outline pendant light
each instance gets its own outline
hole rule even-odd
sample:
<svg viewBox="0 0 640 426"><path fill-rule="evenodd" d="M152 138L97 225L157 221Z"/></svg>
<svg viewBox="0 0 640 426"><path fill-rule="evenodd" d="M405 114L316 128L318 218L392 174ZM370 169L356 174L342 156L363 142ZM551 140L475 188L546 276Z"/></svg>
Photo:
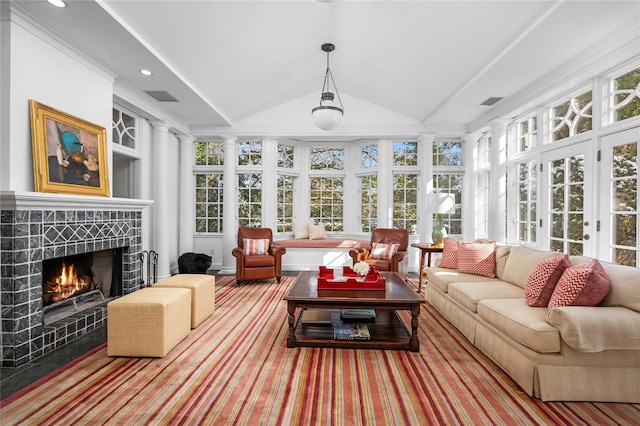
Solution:
<svg viewBox="0 0 640 426"><path fill-rule="evenodd" d="M312 117L317 127L327 131L335 129L340 123L343 116L344 109L329 66L329 55L336 47L330 43L326 43L321 46L322 50L327 53L327 66L321 94L320 104L312 109ZM337 98L338 103L334 100Z"/></svg>

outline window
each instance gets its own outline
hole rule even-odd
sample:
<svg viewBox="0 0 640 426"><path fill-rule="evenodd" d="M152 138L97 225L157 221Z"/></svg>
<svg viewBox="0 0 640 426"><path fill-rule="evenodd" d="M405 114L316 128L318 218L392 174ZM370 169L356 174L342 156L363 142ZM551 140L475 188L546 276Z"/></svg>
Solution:
<svg viewBox="0 0 640 426"><path fill-rule="evenodd" d="M224 166L224 145L222 141L197 141L195 144L195 164L205 166Z"/></svg>
<svg viewBox="0 0 640 426"><path fill-rule="evenodd" d="M370 232L377 227L377 204L378 200L377 193L377 175L369 175L360 177L361 207L361 221L360 232Z"/></svg>
<svg viewBox="0 0 640 426"><path fill-rule="evenodd" d="M553 160L549 164L549 174L550 214L549 238L551 250L572 255L583 255L584 251L583 228L584 204L584 187L585 157L582 153Z"/></svg>
<svg viewBox="0 0 640 426"><path fill-rule="evenodd" d="M311 170L344 170L344 149L340 148L312 148L310 151L310 158Z"/></svg>
<svg viewBox="0 0 640 426"><path fill-rule="evenodd" d="M278 150L277 167L282 168L292 169L294 166L294 147L289 145L278 143Z"/></svg>
<svg viewBox="0 0 640 426"><path fill-rule="evenodd" d="M462 235L461 205L463 174L461 173L434 173L434 191L454 194L455 200L455 211L453 214L443 215L443 221L447 230L448 234L455 235Z"/></svg>
<svg viewBox="0 0 640 426"><path fill-rule="evenodd" d="M239 226L254 227L262 227L262 173L241 173L238 177L238 222Z"/></svg>
<svg viewBox="0 0 640 426"><path fill-rule="evenodd" d="M338 177L312 177L310 180L310 217L314 222L324 223L326 231L343 231L343 198L344 178Z"/></svg>
<svg viewBox="0 0 640 426"><path fill-rule="evenodd" d="M221 233L223 224L223 176L220 172L210 174L195 174L196 188L195 194L196 200L195 216L196 222L196 232L205 233Z"/></svg>
<svg viewBox="0 0 640 426"><path fill-rule="evenodd" d="M637 266L638 248L638 169L639 160L638 155L638 141L613 147L613 176L611 181L612 195L612 209L613 259L615 263L632 266Z"/></svg>
<svg viewBox="0 0 640 426"><path fill-rule="evenodd" d="M521 121L517 124L517 152L525 152L535 148L537 145L537 120L536 116L533 116Z"/></svg>
<svg viewBox="0 0 640 426"><path fill-rule="evenodd" d="M292 176L281 174L277 174L277 232L290 232L294 229L292 227L293 219L294 191L293 189L294 183L294 177Z"/></svg>
<svg viewBox="0 0 640 426"><path fill-rule="evenodd" d="M378 145L367 145L362 147L361 154L361 167L366 169L377 168L378 162Z"/></svg>
<svg viewBox="0 0 640 426"><path fill-rule="evenodd" d="M463 166L463 157L462 142L458 140L453 141L433 141L433 162L434 166ZM490 153L490 144L488 147Z"/></svg>
<svg viewBox="0 0 640 426"><path fill-rule="evenodd" d="M418 174L400 173L393 174L393 227L397 229L406 229L409 233L413 234L417 233L417 199L418 191L417 187L418 179Z"/></svg>
<svg viewBox="0 0 640 426"><path fill-rule="evenodd" d="M262 141L239 141L238 144L238 166L258 165L262 165Z"/></svg>
<svg viewBox="0 0 640 426"><path fill-rule="evenodd" d="M592 104L592 91L590 90L579 95L575 96L564 102L554 106L550 110L551 141L556 141L564 139L575 135L581 133L592 130L592 118L591 114Z"/></svg>
<svg viewBox="0 0 640 426"><path fill-rule="evenodd" d="M418 166L418 146L417 142L394 141L393 146L393 162L394 166Z"/></svg>
<svg viewBox="0 0 640 426"><path fill-rule="evenodd" d="M614 112L614 121L621 121L631 117L640 116L640 68L637 68L632 71L611 80L611 91L612 95L611 104L611 108Z"/></svg>
<svg viewBox="0 0 640 426"><path fill-rule="evenodd" d="M537 226L536 219L537 179L537 162L534 160L517 164L518 208L516 223L518 235L518 242L523 243L536 243L536 238Z"/></svg>
<svg viewBox="0 0 640 426"><path fill-rule="evenodd" d="M133 149L136 149L136 119L132 116L117 108L113 108L112 125L112 136L113 143Z"/></svg>

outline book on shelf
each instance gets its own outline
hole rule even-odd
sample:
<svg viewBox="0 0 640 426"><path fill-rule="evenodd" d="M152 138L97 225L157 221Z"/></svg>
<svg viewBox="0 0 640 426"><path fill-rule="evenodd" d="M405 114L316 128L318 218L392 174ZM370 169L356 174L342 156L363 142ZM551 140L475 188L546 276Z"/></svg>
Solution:
<svg viewBox="0 0 640 426"><path fill-rule="evenodd" d="M370 333L368 328L366 324L352 324L334 323L334 340L370 340Z"/></svg>
<svg viewBox="0 0 640 426"><path fill-rule="evenodd" d="M341 312L341 317L344 319L376 319L376 314L375 310L371 309L342 309Z"/></svg>
<svg viewBox="0 0 640 426"><path fill-rule="evenodd" d="M329 309L307 308L302 312L302 324L332 324L332 318L333 310Z"/></svg>

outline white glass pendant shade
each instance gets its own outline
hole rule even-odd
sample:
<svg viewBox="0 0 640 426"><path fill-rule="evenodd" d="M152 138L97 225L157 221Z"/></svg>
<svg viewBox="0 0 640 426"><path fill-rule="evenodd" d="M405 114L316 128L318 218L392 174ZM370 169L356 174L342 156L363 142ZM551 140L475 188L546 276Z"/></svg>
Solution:
<svg viewBox="0 0 640 426"><path fill-rule="evenodd" d="M328 93L323 93L322 100L320 105L312 109L312 117L316 126L321 129L326 131L335 129L340 123L343 116L343 109L333 101L334 97L333 93L327 92Z"/></svg>

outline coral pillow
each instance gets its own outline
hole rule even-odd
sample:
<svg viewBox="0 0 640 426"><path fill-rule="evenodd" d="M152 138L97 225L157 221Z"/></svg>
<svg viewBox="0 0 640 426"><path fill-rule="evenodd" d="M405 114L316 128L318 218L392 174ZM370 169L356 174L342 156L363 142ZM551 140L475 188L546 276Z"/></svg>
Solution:
<svg viewBox="0 0 640 426"><path fill-rule="evenodd" d="M377 243L373 242L372 245L372 249L369 257L373 259L384 260L390 260L393 256L399 249L399 244L389 244Z"/></svg>
<svg viewBox="0 0 640 426"><path fill-rule="evenodd" d="M439 266L443 268L453 269L457 269L458 257L458 242L450 238L444 238L444 242L442 258L441 262Z"/></svg>
<svg viewBox="0 0 640 426"><path fill-rule="evenodd" d="M548 305L549 309L560 306L596 306L605 298L610 288L610 282L606 273L600 262L594 259L590 262L572 266L566 269L558 282L551 297Z"/></svg>
<svg viewBox="0 0 640 426"><path fill-rule="evenodd" d="M458 242L457 265L456 271L495 278L495 243L480 243Z"/></svg>
<svg viewBox="0 0 640 426"><path fill-rule="evenodd" d="M327 238L325 229L325 225L321 223L318 225L314 225L311 223L309 223L308 226L309 235L309 239L325 239Z"/></svg>
<svg viewBox="0 0 640 426"><path fill-rule="evenodd" d="M561 254L556 256L538 261L529 274L525 286L524 294L526 301L529 306L538 307L547 306L553 292L564 271L571 266L568 255Z"/></svg>
<svg viewBox="0 0 640 426"><path fill-rule="evenodd" d="M244 254L248 256L253 255L264 255L268 253L269 247L269 239L243 239L244 250Z"/></svg>

